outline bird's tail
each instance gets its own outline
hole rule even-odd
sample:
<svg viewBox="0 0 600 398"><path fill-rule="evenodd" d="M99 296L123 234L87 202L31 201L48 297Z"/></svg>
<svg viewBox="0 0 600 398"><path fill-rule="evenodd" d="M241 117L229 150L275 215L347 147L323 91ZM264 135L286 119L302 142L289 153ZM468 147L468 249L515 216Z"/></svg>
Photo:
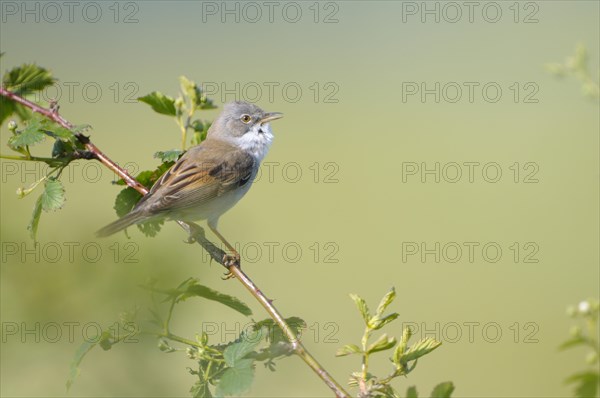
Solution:
<svg viewBox="0 0 600 398"><path fill-rule="evenodd" d="M107 225L96 232L96 237L107 237L127 228L132 225L140 222L148 218L142 212L134 211L127 214L121 218Z"/></svg>

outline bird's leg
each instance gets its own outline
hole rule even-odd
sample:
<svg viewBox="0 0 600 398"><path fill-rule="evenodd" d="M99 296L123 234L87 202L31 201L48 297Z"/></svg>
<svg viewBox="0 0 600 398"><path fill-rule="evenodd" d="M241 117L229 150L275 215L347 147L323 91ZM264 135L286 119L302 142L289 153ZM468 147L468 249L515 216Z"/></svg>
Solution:
<svg viewBox="0 0 600 398"><path fill-rule="evenodd" d="M240 261L241 257L235 248L225 239L223 235L220 234L216 228L216 226L209 222L208 225L211 230L223 243L232 254L226 254L223 259L223 265L229 268L232 266L240 267ZM225 274L224 279L229 279L233 277L233 273L229 272Z"/></svg>
<svg viewBox="0 0 600 398"><path fill-rule="evenodd" d="M195 243L204 239L205 239L205 233L203 228L196 224L195 223L187 222L187 224L190 228L190 230L188 238L185 242L190 244Z"/></svg>

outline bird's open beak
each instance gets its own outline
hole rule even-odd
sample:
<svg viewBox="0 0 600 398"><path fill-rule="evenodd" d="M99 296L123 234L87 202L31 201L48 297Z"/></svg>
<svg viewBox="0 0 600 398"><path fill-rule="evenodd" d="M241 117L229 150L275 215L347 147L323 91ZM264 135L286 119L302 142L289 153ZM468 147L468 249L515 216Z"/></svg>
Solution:
<svg viewBox="0 0 600 398"><path fill-rule="evenodd" d="M273 112L269 113L266 113L260 121L260 124L264 124L270 121L282 118L283 116L283 114L279 112Z"/></svg>

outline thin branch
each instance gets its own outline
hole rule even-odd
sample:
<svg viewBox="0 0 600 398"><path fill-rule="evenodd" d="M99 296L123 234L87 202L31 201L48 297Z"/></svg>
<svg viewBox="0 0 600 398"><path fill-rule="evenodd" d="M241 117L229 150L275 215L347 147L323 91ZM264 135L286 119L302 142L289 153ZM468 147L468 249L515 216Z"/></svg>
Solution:
<svg viewBox="0 0 600 398"><path fill-rule="evenodd" d="M318 362L306 349L279 312L272 303L243 271L237 266L226 266L224 262L225 252L205 238L203 229L195 224L176 221L179 225L203 247L215 261L227 268L236 278L264 308L272 319L276 322L286 336L292 346L294 351L322 380L334 393L336 397L346 397L350 396L343 388ZM145 196L149 191L126 171L109 158L83 134L76 134L77 138L95 158L124 180L126 184ZM51 109L44 108L1 87L0 94L36 112L41 114L65 128L72 130L75 126L58 114L58 106ZM164 337L174 338L170 333Z"/></svg>
<svg viewBox="0 0 600 398"><path fill-rule="evenodd" d="M125 181L127 185L144 195L148 193L148 189L137 181L127 173L127 171L119 166L109 158L85 136L81 132L74 135L86 148L90 153L94 154L94 157ZM44 108L24 98L19 96L0 86L0 95L4 96L30 109L34 112L39 113L63 127L67 129L72 130L75 126L59 115L57 106L52 109Z"/></svg>

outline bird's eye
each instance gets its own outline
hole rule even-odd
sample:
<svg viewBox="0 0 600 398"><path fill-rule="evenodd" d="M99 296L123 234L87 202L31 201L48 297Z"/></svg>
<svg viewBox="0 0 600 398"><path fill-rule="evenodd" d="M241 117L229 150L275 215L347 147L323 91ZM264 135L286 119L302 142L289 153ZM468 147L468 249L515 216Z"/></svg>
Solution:
<svg viewBox="0 0 600 398"><path fill-rule="evenodd" d="M252 118L251 117L250 115L246 114L245 114L241 116L240 120L244 123L246 123L246 124L250 122Z"/></svg>

